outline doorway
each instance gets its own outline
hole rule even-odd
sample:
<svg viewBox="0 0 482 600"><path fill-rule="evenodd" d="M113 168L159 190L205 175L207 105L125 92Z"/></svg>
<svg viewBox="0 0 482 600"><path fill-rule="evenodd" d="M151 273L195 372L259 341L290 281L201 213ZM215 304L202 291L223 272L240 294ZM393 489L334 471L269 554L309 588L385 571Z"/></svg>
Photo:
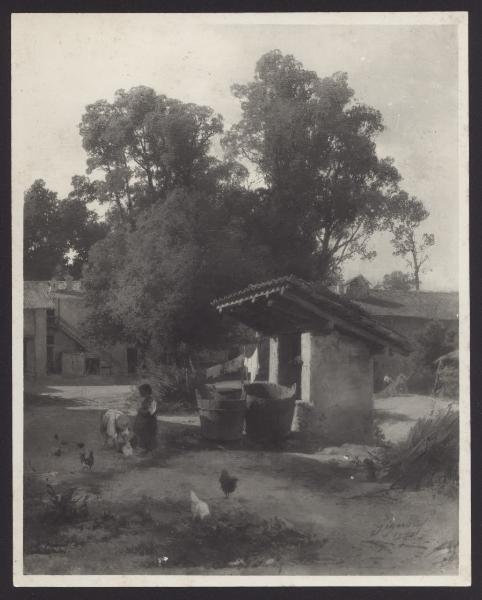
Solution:
<svg viewBox="0 0 482 600"><path fill-rule="evenodd" d="M135 374L137 371L138 360L137 349L132 347L128 347L127 350L127 368L128 374Z"/></svg>
<svg viewBox="0 0 482 600"><path fill-rule="evenodd" d="M297 395L299 396L301 392L301 373L302 369L301 352L301 333L288 334L280 335L278 339L279 344L278 357L279 363L278 380L281 385L290 386L296 383Z"/></svg>

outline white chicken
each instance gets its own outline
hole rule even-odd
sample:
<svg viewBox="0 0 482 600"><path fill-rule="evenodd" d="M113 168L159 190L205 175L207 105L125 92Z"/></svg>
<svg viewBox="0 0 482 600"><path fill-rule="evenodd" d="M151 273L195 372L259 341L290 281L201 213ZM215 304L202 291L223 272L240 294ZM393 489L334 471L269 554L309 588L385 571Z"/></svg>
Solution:
<svg viewBox="0 0 482 600"><path fill-rule="evenodd" d="M203 520L210 515L209 507L207 503L199 499L195 492L191 490L190 494L191 500L191 511L193 520Z"/></svg>

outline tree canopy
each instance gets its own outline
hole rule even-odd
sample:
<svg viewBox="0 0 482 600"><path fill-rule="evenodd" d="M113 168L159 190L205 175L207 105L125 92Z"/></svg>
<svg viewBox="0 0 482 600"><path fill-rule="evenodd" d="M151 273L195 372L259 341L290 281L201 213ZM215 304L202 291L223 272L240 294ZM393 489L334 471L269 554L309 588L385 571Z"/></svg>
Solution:
<svg viewBox="0 0 482 600"><path fill-rule="evenodd" d="M292 266L291 249L304 250L299 267L302 275L323 279L346 260L358 254L368 259L375 255L366 245L373 232L385 226L398 193L400 177L390 158L379 159L376 152L376 136L384 130L381 113L373 108L353 101L354 91L349 87L346 73L336 73L330 77L320 78L315 72L307 70L294 57L275 50L261 57L256 66L254 80L248 84L232 86L233 93L241 101L242 119L232 127L223 140L224 147L230 157L240 157L255 165L266 184L262 205L265 233L283 264Z"/></svg>
<svg viewBox="0 0 482 600"><path fill-rule="evenodd" d="M384 275L383 280L381 287L387 290L392 290L409 291L411 288L413 282L412 277L408 274L401 271L395 271Z"/></svg>
<svg viewBox="0 0 482 600"><path fill-rule="evenodd" d="M93 307L101 309L90 326L93 334L98 330L112 333L115 338L121 331L125 338L135 341L157 358L167 360L178 355L182 347L194 350L213 346L225 332L226 327L210 304L214 298L267 275L263 258L264 248L252 243L241 218L229 210L229 203L220 204L204 194L179 189L170 193L164 203L153 205L139 216L135 230L112 233L92 250L84 281L90 296ZM243 199L239 195L234 201L239 205Z"/></svg>
<svg viewBox="0 0 482 600"><path fill-rule="evenodd" d="M99 201L109 204L117 217L123 222L134 226L136 215L145 208L165 199L170 191L177 188L205 188L209 182L223 177L227 180L241 178L246 175L246 170L232 162L224 163L209 154L212 138L223 131L223 118L208 107L187 103L158 94L149 87L139 86L128 91L118 90L112 103L102 99L87 106L79 127L84 149L87 153L87 173L103 172L104 179L96 180L94 184Z"/></svg>
<svg viewBox="0 0 482 600"><path fill-rule="evenodd" d="M390 227L393 237L391 241L394 249L393 254L405 258L406 264L410 268L413 281L416 290L420 290L420 275L423 271L425 263L429 260L428 249L435 244L435 236L431 233L423 233L421 238L417 233L420 224L430 215L421 201L415 197L410 197L403 191L399 196L393 210L393 214L390 220Z"/></svg>
<svg viewBox="0 0 482 600"><path fill-rule="evenodd" d="M24 200L24 279L39 280L51 279L56 273L67 272L76 278L80 276L82 266L87 259L89 249L93 244L104 236L106 231L105 225L99 222L97 214L87 207L88 199L82 189L83 179L74 177L72 181L73 189L67 199L59 200L57 194L47 188L44 180L36 180L25 193Z"/></svg>

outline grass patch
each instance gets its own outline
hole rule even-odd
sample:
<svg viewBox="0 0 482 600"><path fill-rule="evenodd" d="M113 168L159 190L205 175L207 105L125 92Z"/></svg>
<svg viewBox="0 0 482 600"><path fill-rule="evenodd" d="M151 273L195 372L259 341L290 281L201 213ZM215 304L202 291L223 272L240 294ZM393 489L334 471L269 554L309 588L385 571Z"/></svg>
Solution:
<svg viewBox="0 0 482 600"><path fill-rule="evenodd" d="M308 532L299 529L283 519L276 518L263 519L252 513L239 511L234 514L227 514L211 517L202 522L196 522L186 518L166 527L159 527L152 536L133 547L129 551L148 557L147 563L153 565L158 564L158 559L164 556L168 557L167 566L218 568L225 568L233 564L250 567L285 562L308 563L317 561L318 551L324 543Z"/></svg>
<svg viewBox="0 0 482 600"><path fill-rule="evenodd" d="M459 413L450 408L445 413L441 413L431 418L419 419L411 429L406 440L389 449L387 455L387 472L386 479L391 480L393 488L412 489L417 490L423 487L438 486L452 488L457 486L458 478L459 444Z"/></svg>

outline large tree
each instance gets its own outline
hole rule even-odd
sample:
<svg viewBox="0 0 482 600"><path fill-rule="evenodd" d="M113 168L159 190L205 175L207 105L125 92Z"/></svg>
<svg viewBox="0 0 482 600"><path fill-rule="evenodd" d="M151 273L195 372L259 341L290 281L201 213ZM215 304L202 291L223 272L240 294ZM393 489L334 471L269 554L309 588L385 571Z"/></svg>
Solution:
<svg viewBox="0 0 482 600"><path fill-rule="evenodd" d="M261 57L256 66L254 80L248 84L232 86L233 93L241 101L242 119L224 136L223 145L229 157L241 157L255 166L264 179L266 189L262 195L261 214L264 221L264 236L271 244L285 270L296 270L299 274L316 278L324 278L348 259L356 255L371 258L374 254L367 245L370 235L384 226L398 191L399 175L390 158L381 159L377 156L375 141L378 134L383 131L382 116L378 110L353 101L354 91L349 87L346 73L337 73L330 77L321 78L313 71L306 70L293 56L274 50Z"/></svg>
<svg viewBox="0 0 482 600"><path fill-rule="evenodd" d="M24 279L47 280L60 273L68 273L75 277L80 277L82 265L86 262L89 248L106 234L106 225L100 222L96 212L88 208L87 204L94 198L87 193L84 178L74 177L72 181L73 188L66 199L59 200L57 194L47 188L44 180L36 180L25 193L24 200Z"/></svg>
<svg viewBox="0 0 482 600"><path fill-rule="evenodd" d="M139 86L126 91L121 89L117 91L113 102L101 100L87 106L80 125L80 133L88 156L87 173L103 172L104 178L93 182L99 201L108 203L119 221L134 227L137 214L159 200L163 201L171 190L182 187L190 188L206 186L211 174L216 180L219 176L229 177L244 176L244 169L235 164L231 170L208 153L214 136L223 131L222 118L209 107L188 103L159 94L149 87Z"/></svg>
<svg viewBox="0 0 482 600"><path fill-rule="evenodd" d="M100 101L88 106L82 120L80 130L88 157L88 171L94 175L104 171L104 178L91 181L84 179L78 182L83 192L109 204L108 219L111 233L92 248L84 278L92 317L86 325L96 338L131 340L157 357L178 356L180 346L194 348L211 345L220 335L220 322L209 304L216 295L227 293L240 285L271 274L267 268L269 252L256 238L255 213L258 197L241 186L247 175L246 168L233 159L219 160L210 153L212 139L223 131L222 119L212 109L171 99L144 86L127 91L118 90L112 103Z"/></svg>
<svg viewBox="0 0 482 600"><path fill-rule="evenodd" d="M24 279L41 280L51 278L57 266L62 263L67 250L66 237L63 229L57 194L47 188L43 180L37 179L24 194Z"/></svg>
<svg viewBox="0 0 482 600"><path fill-rule="evenodd" d="M216 198L197 192L181 188L170 193L165 202L153 205L138 217L135 230L115 230L92 249L84 279L89 301L95 309L96 317L90 321L90 333L98 336L102 331L113 339L120 338L134 342L157 359L167 360L176 359L186 348L193 352L216 344L225 332L225 325L210 304L212 299L267 275L264 248L254 244L243 221L244 193L234 191L231 198L220 204Z"/></svg>
<svg viewBox="0 0 482 600"><path fill-rule="evenodd" d="M413 282L412 277L408 274L401 271L393 271L390 273L384 275L382 284L379 286L386 290L390 290L409 291L411 288Z"/></svg>
<svg viewBox="0 0 482 600"><path fill-rule="evenodd" d="M419 291L421 282L420 275L423 271L425 265L429 259L428 249L434 245L435 241L435 237L433 233L423 233L421 236L418 230L420 225L429 215L422 202L415 197L410 197L405 193L401 193L394 208L394 213L390 228L393 236L391 241L394 249L393 254L405 258L406 263L410 270L414 285L416 290Z"/></svg>

